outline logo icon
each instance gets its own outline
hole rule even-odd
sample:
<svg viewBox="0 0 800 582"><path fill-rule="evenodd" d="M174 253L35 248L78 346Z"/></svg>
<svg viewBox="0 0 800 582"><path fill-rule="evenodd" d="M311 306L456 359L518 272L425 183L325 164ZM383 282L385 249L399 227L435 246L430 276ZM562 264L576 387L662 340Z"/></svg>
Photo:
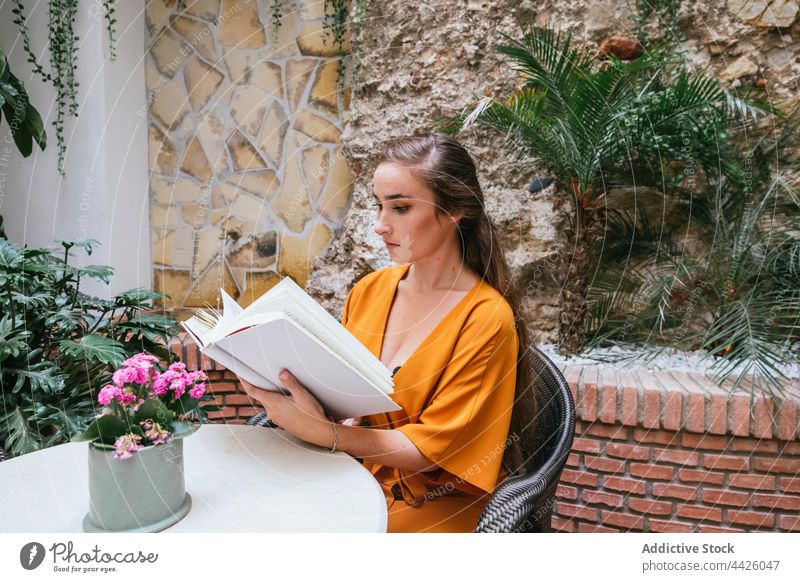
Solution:
<svg viewBox="0 0 800 582"><path fill-rule="evenodd" d="M37 542L29 542L23 546L20 552L20 562L23 568L27 570L33 570L40 566L45 557L45 549L43 545Z"/></svg>

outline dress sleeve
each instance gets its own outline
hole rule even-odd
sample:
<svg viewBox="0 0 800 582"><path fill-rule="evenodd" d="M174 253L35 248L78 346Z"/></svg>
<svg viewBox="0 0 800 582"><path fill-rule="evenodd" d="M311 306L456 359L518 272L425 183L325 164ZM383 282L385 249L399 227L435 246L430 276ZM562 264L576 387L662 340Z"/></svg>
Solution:
<svg viewBox="0 0 800 582"><path fill-rule="evenodd" d="M417 421L396 428L408 437L426 458L450 473L486 491L492 491L496 485L507 440L515 394L518 342L515 325L504 320L495 320L493 325L477 322L462 335L428 405L423 409Z"/></svg>
<svg viewBox="0 0 800 582"><path fill-rule="evenodd" d="M356 293L356 284L349 291L343 308L341 320L341 324L346 327L349 319L350 310L354 301L354 297Z"/></svg>

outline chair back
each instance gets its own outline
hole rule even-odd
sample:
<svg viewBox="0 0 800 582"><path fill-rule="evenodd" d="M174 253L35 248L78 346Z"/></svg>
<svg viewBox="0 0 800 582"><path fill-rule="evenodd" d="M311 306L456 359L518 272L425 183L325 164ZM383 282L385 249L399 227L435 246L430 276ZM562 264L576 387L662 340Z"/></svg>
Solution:
<svg viewBox="0 0 800 582"><path fill-rule="evenodd" d="M573 444L575 428L575 407L571 391L561 372L553 362L537 348L531 346L529 350L529 362L537 407L533 440L522 439L522 443L531 442L522 450L525 460L526 474L509 476L497 486L482 512L475 532L545 532L550 530L553 501L559 479Z"/></svg>

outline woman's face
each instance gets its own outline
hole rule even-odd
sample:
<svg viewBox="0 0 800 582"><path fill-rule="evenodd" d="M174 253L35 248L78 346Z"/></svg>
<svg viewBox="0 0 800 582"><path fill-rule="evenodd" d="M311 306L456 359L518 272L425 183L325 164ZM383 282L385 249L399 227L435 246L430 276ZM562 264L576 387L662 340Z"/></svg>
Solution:
<svg viewBox="0 0 800 582"><path fill-rule="evenodd" d="M437 215L434 194L413 173L409 168L390 162L382 162L376 170L373 179L373 192L377 217L375 232L385 241L391 259L398 263L415 262L440 252L448 245L457 245L455 220L444 214Z"/></svg>

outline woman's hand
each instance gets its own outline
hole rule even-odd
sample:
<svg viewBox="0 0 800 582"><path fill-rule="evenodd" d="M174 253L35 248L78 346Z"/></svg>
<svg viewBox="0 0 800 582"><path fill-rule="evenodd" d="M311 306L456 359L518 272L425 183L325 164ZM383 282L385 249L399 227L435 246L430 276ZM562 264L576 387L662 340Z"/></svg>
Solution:
<svg viewBox="0 0 800 582"><path fill-rule="evenodd" d="M319 402L288 370L283 370L279 375L282 384L289 392L289 396L257 388L240 377L239 380L249 396L263 405L270 419L281 428L291 433L302 440L324 447L331 447L333 443L333 433L330 419L326 416L323 408Z"/></svg>

